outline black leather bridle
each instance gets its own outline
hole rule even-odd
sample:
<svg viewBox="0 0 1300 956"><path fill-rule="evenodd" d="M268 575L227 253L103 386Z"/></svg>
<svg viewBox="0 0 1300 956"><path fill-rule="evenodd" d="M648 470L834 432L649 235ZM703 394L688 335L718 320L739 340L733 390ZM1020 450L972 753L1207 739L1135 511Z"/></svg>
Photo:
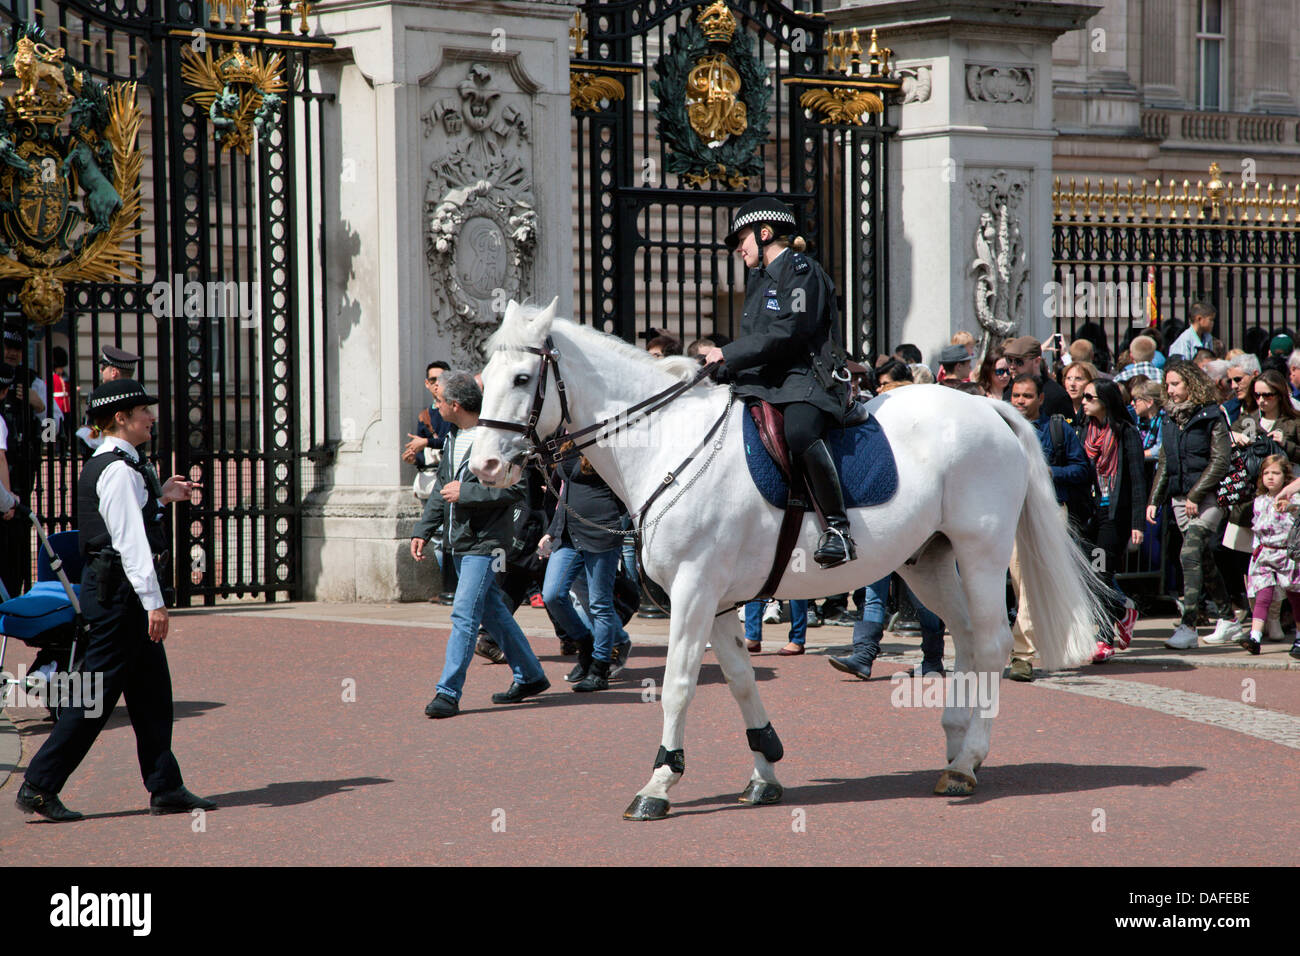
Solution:
<svg viewBox="0 0 1300 956"><path fill-rule="evenodd" d="M691 379L677 383L615 415L573 432L568 432L543 439L537 432L536 427L544 404L550 368L554 369L555 382L561 405L562 422L571 423L565 385L558 364L560 354L549 335L541 347L514 345L499 345L495 351L523 351L541 356L530 412L526 423L510 422L479 417L479 424L523 435L529 442L527 457L537 457L545 464L553 465L580 453L582 449L606 439L632 424L664 407L708 377L722 363L713 363L702 367ZM583 440L594 433L595 437Z"/></svg>

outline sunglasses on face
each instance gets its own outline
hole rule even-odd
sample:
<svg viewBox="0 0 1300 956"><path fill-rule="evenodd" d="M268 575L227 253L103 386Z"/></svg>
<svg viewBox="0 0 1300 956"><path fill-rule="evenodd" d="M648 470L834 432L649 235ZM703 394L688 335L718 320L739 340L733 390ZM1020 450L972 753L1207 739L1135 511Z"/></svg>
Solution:
<svg viewBox="0 0 1300 956"><path fill-rule="evenodd" d="M1005 376L1009 375L1009 370L1005 368L999 369L995 368L993 374L996 376Z"/></svg>
<svg viewBox="0 0 1300 956"><path fill-rule="evenodd" d="M1257 399L1274 398L1278 397L1276 393L1269 391L1265 392L1255 392L1254 394Z"/></svg>
<svg viewBox="0 0 1300 956"><path fill-rule="evenodd" d="M1082 396L1083 399L1087 401L1098 401L1098 396L1094 393L1088 393L1084 392Z"/></svg>
<svg viewBox="0 0 1300 956"><path fill-rule="evenodd" d="M1009 367L1019 367L1025 365L1029 361L1025 358L1018 358L1008 357L1006 360Z"/></svg>
<svg viewBox="0 0 1300 956"><path fill-rule="evenodd" d="M1240 383L1245 380L1244 376L1233 377L1229 376L1228 380L1230 384L1236 385Z"/></svg>

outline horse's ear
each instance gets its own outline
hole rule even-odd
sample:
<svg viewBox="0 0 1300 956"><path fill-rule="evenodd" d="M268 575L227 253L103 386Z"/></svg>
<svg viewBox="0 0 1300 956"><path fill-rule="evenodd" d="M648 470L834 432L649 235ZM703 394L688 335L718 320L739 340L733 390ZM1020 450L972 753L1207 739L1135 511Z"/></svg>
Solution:
<svg viewBox="0 0 1300 956"><path fill-rule="evenodd" d="M517 301L512 298L510 298L504 310L502 324L509 322L516 318L520 305Z"/></svg>
<svg viewBox="0 0 1300 956"><path fill-rule="evenodd" d="M549 305L535 313L529 325L530 332L536 335L539 340L549 334L555 316L558 303L558 296L556 296Z"/></svg>

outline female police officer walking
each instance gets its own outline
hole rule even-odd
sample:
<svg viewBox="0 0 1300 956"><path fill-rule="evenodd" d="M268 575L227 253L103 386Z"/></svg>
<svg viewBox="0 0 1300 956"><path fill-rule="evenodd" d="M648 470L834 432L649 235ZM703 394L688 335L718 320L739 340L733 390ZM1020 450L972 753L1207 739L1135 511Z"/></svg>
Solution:
<svg viewBox="0 0 1300 956"><path fill-rule="evenodd" d="M132 379L120 379L101 385L89 398L89 413L106 438L82 470L78 490L77 510L80 547L86 562L79 595L90 635L81 672L103 678L101 698L64 709L52 732L30 764L16 800L19 809L60 822L80 819L82 815L65 807L57 796L111 715L120 696L126 695L143 781L151 794L150 809L154 814L214 809L216 805L187 791L171 748L173 705L170 676L162 643L168 634L168 615L163 601L158 569L168 548L162 520L164 504L188 499L193 484L176 475L164 484L136 449L148 441L155 417L148 407L159 401Z"/></svg>
<svg viewBox="0 0 1300 956"><path fill-rule="evenodd" d="M822 567L833 567L856 557L837 471L824 437L826 430L842 423L847 406L849 377L842 367L846 357L841 346L833 283L817 262L803 253L803 240L781 238L795 233L796 221L791 208L773 197L758 197L738 208L725 241L729 248L738 250L749 271L739 337L725 347L709 349L704 362L724 361L724 375L735 381L738 395L763 399L783 410L785 437L796 465L802 468L810 491L830 527L820 540L814 558Z"/></svg>

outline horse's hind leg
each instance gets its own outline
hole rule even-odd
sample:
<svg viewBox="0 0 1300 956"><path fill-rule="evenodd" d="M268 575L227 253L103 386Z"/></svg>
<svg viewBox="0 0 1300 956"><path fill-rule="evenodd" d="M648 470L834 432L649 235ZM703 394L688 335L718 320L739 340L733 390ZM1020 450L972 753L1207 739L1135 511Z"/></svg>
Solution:
<svg viewBox="0 0 1300 956"><path fill-rule="evenodd" d="M949 711L959 711L952 723L966 726L955 755L950 750L948 767L940 777L934 793L946 795L967 795L975 789L975 774L988 755L993 719L998 713L1001 672L1011 650L1012 638L1007 616L1005 593L1005 573L998 563L985 560L985 564L972 566L970 573L963 575L963 588L970 610L971 630L969 639L957 648L957 670L969 683L956 689L957 702L965 706L945 708L945 727L949 721Z"/></svg>
<svg viewBox="0 0 1300 956"><path fill-rule="evenodd" d="M672 612L662 700L664 723L661 744L650 780L638 793L623 815L625 819L638 821L666 818L670 805L667 792L683 777L685 765L683 741L686 711L695 692L706 639L712 628L712 616L716 608L716 599L710 605L692 585L690 590L678 586L671 594ZM685 576L693 576L692 570L684 570Z"/></svg>
<svg viewBox="0 0 1300 956"><path fill-rule="evenodd" d="M754 771L739 801L754 804L771 804L779 802L784 791L776 777L773 764L783 756L783 748L770 723L760 698L751 661L743 641L740 623L733 612L726 612L715 620L712 636L713 649L729 687L741 711L750 748L754 756Z"/></svg>
<svg viewBox="0 0 1300 956"><path fill-rule="evenodd" d="M977 773L989 750L992 719L996 715L1001 672L1012 643L1006 615L1004 576L995 561L970 559L966 573L959 574L952 548L946 544L929 548L914 567L901 569L904 577L924 604L944 619L953 637L956 660L955 672L947 683L943 723L946 739L947 766L933 792L946 795L967 795L975 790Z"/></svg>
<svg viewBox="0 0 1300 956"><path fill-rule="evenodd" d="M930 545L914 564L900 568L899 572L920 601L931 611L942 618L952 637L956 656L956 670L959 675L969 666L968 650L972 641L969 609L957 570L952 547L946 538L940 538ZM970 716L969 708L945 707L942 722L946 738L946 759L950 764L959 753L967 732Z"/></svg>

